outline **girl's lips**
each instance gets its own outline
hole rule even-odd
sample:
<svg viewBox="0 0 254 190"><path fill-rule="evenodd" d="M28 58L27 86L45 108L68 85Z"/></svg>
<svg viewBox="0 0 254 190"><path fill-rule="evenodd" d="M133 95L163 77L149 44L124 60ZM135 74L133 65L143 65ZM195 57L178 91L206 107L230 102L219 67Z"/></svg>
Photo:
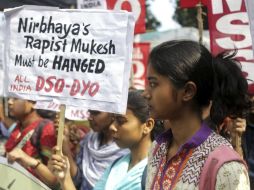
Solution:
<svg viewBox="0 0 254 190"><path fill-rule="evenodd" d="M119 141L119 138L115 137L113 137L114 142L115 141Z"/></svg>

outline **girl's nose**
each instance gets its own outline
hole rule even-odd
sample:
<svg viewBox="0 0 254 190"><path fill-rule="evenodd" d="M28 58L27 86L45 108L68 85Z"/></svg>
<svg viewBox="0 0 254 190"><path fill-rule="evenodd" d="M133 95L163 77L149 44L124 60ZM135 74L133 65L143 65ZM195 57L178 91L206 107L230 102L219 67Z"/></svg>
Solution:
<svg viewBox="0 0 254 190"><path fill-rule="evenodd" d="M8 104L12 105L14 103L14 99L13 98L9 98L8 100Z"/></svg>
<svg viewBox="0 0 254 190"><path fill-rule="evenodd" d="M151 97L148 91L145 89L142 94L142 96L146 99L150 99Z"/></svg>
<svg viewBox="0 0 254 190"><path fill-rule="evenodd" d="M110 126L109 128L111 132L115 132L113 133L117 132L117 127L115 126L115 122L113 122Z"/></svg>

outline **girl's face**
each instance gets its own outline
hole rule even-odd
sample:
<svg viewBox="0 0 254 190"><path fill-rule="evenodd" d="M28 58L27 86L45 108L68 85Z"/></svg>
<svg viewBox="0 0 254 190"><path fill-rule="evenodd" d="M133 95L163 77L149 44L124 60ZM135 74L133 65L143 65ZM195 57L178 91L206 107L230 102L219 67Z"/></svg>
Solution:
<svg viewBox="0 0 254 190"><path fill-rule="evenodd" d="M27 100L20 99L16 98L9 98L8 102L9 112L10 116L15 117L17 119L21 119L30 113L33 109L33 103Z"/></svg>
<svg viewBox="0 0 254 190"><path fill-rule="evenodd" d="M143 131L146 124L142 124L139 120L133 113L130 109L127 109L126 115L117 115L116 114L114 123L110 126L110 129L112 133L114 139L118 146L122 148L130 148L134 146L139 143L143 136Z"/></svg>
<svg viewBox="0 0 254 190"><path fill-rule="evenodd" d="M166 76L161 75L155 71L151 65L149 65L147 74L148 84L144 92L144 95L148 102L150 110L150 117L154 118L155 119L160 119L164 120L169 119L169 120L173 119L179 114L181 106L180 90L177 90Z"/></svg>
<svg viewBox="0 0 254 190"><path fill-rule="evenodd" d="M106 131L110 128L109 127L113 120L113 117L111 113L96 111L89 111L90 114L88 119L90 126L91 127L93 131L98 132Z"/></svg>

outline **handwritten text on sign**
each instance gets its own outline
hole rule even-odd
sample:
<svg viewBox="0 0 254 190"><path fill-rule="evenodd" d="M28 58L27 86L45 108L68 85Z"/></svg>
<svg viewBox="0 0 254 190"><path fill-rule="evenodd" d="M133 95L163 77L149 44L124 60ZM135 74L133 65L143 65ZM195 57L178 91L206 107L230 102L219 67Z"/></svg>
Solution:
<svg viewBox="0 0 254 190"><path fill-rule="evenodd" d="M132 42L126 42L128 31L129 14L124 12L115 12L94 10L92 11L75 11L70 12L64 11L39 11L22 9L12 14L7 14L7 31L10 39L7 52L8 78L8 91L22 95L27 94L37 100L47 97L59 97L62 101L66 98L71 98L89 100L94 100L104 102L120 102L122 97L124 75L126 67L125 66L128 55L128 49L127 44Z"/></svg>

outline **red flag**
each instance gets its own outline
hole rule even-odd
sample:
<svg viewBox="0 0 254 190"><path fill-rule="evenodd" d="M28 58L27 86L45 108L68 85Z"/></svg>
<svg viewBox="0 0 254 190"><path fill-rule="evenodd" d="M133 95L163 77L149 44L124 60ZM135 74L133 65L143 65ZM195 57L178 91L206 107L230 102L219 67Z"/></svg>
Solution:
<svg viewBox="0 0 254 190"><path fill-rule="evenodd" d="M234 1L224 0L218 1L210 0L207 5L208 13L209 28L210 38L210 46L212 54L215 55L222 52L237 49L237 54L233 57L241 62L241 67L244 72L243 74L247 79L254 80L254 62L252 40L251 42L250 24L248 20L248 16L246 11L245 0L232 0ZM249 86L249 93L253 93L253 86Z"/></svg>
<svg viewBox="0 0 254 190"><path fill-rule="evenodd" d="M150 47L150 43L146 43L142 42L144 43L134 43L133 52L132 62L133 72L133 87L135 87L137 89L145 89L146 83L147 83L146 78L146 72L148 63L148 59Z"/></svg>
<svg viewBox="0 0 254 190"><path fill-rule="evenodd" d="M180 0L180 7L183 8L190 8L194 7L201 1L201 3L205 6L207 6L207 2L208 0Z"/></svg>

